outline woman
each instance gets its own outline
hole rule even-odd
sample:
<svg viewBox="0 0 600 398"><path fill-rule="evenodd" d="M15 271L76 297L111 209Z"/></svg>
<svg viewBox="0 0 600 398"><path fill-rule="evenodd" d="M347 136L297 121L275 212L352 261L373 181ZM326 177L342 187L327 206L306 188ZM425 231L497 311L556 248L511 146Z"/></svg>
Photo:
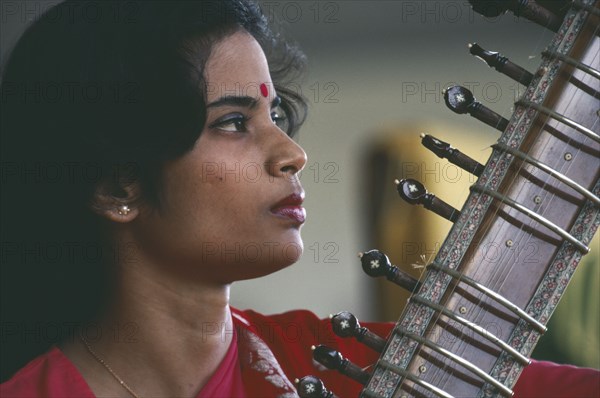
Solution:
<svg viewBox="0 0 600 398"><path fill-rule="evenodd" d="M3 242L8 242L3 260L3 319L13 327L8 335L18 367L39 354L0 388L1 396L50 396L91 397L95 396L174 397L295 396L292 379L310 373L319 375L333 391L344 396L357 396L361 386L315 367L309 346L323 342L336 347L364 367L377 359L377 355L351 342L334 338L326 322L301 311L270 317L229 308L229 285L234 281L263 276L294 263L302 251L300 231L306 217L302 205L304 194L297 175L306 163L306 153L290 138L303 121L305 103L284 85L302 66L302 55L271 32L256 3L232 1L94 2L95 12L90 14L89 3L68 0L48 12L27 31L13 52L3 75L2 158L5 163L3 198ZM224 250L231 247L256 248L253 262ZM370 325L373 331L385 336L391 325ZM41 331L33 341L22 338L37 328ZM252 167L253 174L235 174ZM28 280L27 288L13 281Z"/></svg>

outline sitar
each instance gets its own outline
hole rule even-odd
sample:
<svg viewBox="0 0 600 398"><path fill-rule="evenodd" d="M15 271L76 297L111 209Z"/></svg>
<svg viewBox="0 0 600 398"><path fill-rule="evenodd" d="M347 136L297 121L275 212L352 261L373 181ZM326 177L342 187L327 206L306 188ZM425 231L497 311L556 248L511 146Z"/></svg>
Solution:
<svg viewBox="0 0 600 398"><path fill-rule="evenodd" d="M482 165L443 141L429 135L423 135L423 144L440 156L478 176L462 209L455 209L430 193L416 180L397 181L399 195L411 204L420 204L454 223L442 246L419 281L393 266L385 254L374 250L362 254L361 261L364 270L371 276L383 276L412 292L409 301L388 339L384 339L361 327L351 314L343 311L332 318L334 331L344 337L355 337L381 354L369 372L357 367L326 347L317 347L314 352L316 360L362 383L361 398L435 397L509 397L538 340L546 331L548 322L595 233L600 221L600 1L588 0L563 1L521 0L487 1L469 0L475 10L486 16L496 16L509 10L556 32L551 44L542 52L542 62L537 71L528 71L499 54L485 50L477 44L470 45L471 53L525 86L525 91L517 101L511 119L506 119L479 103L467 89L456 85L444 91L446 103L455 113L467 113L502 132L486 164ZM308 376L298 381L298 391L301 397L335 397L317 378ZM536 248L536 261L524 261L519 249L524 246ZM491 247L498 251L493 257L486 254Z"/></svg>

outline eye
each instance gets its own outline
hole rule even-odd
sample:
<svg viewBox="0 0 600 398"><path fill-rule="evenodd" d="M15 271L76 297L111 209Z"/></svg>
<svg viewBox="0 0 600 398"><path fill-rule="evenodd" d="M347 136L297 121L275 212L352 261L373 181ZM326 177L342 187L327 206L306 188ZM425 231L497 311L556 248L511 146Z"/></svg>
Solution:
<svg viewBox="0 0 600 398"><path fill-rule="evenodd" d="M280 110L275 110L271 112L271 118L274 123L275 124L280 128L281 128L283 131L287 123L287 118L284 113Z"/></svg>
<svg viewBox="0 0 600 398"><path fill-rule="evenodd" d="M231 132L247 132L247 127L246 125L249 119L243 115L239 114L235 115L231 115L217 121L210 126L212 128L216 128L220 130Z"/></svg>

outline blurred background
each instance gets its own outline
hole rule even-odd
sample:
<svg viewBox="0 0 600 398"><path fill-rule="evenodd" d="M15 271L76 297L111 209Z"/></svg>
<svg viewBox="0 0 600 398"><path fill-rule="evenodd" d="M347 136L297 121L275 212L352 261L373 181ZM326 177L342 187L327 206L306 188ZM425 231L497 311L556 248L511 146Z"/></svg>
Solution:
<svg viewBox="0 0 600 398"><path fill-rule="evenodd" d="M490 147L499 138L499 132L467 116L454 114L444 104L442 88L458 83L470 89L476 98L506 118L510 118L514 101L524 89L515 82L491 69L468 53L467 43L476 42L486 49L500 52L530 71L536 70L540 62L540 53L553 37L552 32L509 14L496 18L484 18L473 12L466 1L346 1L261 1L267 16L280 26L287 37L297 42L307 55L309 67L304 80L293 84L309 101L309 117L298 138L309 158L301 178L307 197L305 204L309 217L303 229L305 248L301 261L291 267L268 277L234 284L231 304L242 309L251 308L264 313L274 313L301 308L308 309L323 317L342 310L352 311L362 321L396 321L408 296L384 281L373 281L362 272L356 253L374 248L386 251L394 264L418 277L443 242L452 225L420 207L410 207L398 198L393 185L394 178L417 178L433 192L456 208L461 208L475 179L467 173L440 159L421 147L419 134L425 132L445 141L484 164L491 152ZM549 326L550 331L541 341L533 357L600 368L600 318L598 309L600 285L599 243L597 235L591 253L585 258ZM2 1L1 28L2 61L27 24L57 1Z"/></svg>

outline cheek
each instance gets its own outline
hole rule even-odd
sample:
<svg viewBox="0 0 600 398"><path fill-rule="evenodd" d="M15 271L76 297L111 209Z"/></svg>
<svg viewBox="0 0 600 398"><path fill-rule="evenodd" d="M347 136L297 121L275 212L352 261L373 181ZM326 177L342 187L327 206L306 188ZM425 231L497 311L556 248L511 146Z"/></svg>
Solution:
<svg viewBox="0 0 600 398"><path fill-rule="evenodd" d="M219 174L210 169L203 173L201 167L192 166L187 169L192 172L183 173L176 169L167 170L163 186L161 209L149 209L140 216L138 231L148 246L163 252L163 256L169 255L173 258L192 260L197 261L198 250L204 245L219 244L235 235L248 217L240 203L239 184L227 184ZM240 239L236 235L233 239Z"/></svg>
<svg viewBox="0 0 600 398"><path fill-rule="evenodd" d="M260 167L261 161L259 154L246 151L242 155L231 151L218 159L201 161L206 154L192 151L189 155L170 165L163 174L163 192L164 202L161 210L142 218L139 229L145 240L144 245L161 257L159 261L187 273L194 272L215 280L228 281L253 278L265 275L292 264L298 260L303 250L299 229L286 227L270 216L269 207L273 199L271 191L275 186L267 171Z"/></svg>

